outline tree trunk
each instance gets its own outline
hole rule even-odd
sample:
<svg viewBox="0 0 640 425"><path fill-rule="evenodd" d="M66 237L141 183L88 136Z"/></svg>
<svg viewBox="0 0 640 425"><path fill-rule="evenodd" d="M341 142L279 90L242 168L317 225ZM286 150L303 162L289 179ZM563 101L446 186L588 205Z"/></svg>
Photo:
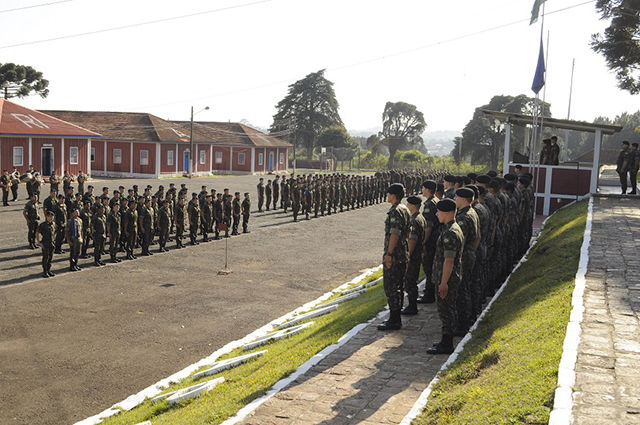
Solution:
<svg viewBox="0 0 640 425"><path fill-rule="evenodd" d="M397 148L392 148L390 145L389 150L390 155L389 158L388 165L388 169L392 169L394 168L395 160L395 155L397 151Z"/></svg>

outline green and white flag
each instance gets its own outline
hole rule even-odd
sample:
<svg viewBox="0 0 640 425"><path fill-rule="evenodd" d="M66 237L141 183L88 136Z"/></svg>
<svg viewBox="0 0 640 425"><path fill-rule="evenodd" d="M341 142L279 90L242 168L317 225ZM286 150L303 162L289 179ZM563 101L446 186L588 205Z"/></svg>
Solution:
<svg viewBox="0 0 640 425"><path fill-rule="evenodd" d="M530 25L538 21L539 10L541 6L546 0L534 0L534 3L531 14L532 12L530 23Z"/></svg>

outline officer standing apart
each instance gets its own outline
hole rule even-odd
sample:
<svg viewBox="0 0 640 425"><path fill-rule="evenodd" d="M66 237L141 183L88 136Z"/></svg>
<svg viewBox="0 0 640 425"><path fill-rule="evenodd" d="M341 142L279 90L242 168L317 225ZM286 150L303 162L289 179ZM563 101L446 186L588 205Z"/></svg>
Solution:
<svg viewBox="0 0 640 425"><path fill-rule="evenodd" d="M456 300L457 292L461 279L464 238L462 231L455 220L456 212L456 202L449 198L438 201L437 208L438 219L442 226L440 235L437 242L433 267L432 279L437 284L437 305L438 313L442 323L442 340L426 351L429 354L450 354L454 351L453 340L453 335L456 329Z"/></svg>
<svg viewBox="0 0 640 425"><path fill-rule="evenodd" d="M242 221L243 229L243 233L251 233L248 229L248 224L250 216L250 212L251 204L249 192L245 192L244 195L244 199L241 205L242 209L243 223Z"/></svg>
<svg viewBox="0 0 640 425"><path fill-rule="evenodd" d="M410 236L409 235L408 248L409 260L404 283L404 287L408 297L409 305L402 310L400 314L407 315L416 315L418 312L417 306L418 290L418 281L422 260L422 251L424 240L426 222L423 216L420 212L421 200L418 196L412 195L407 198L407 206L411 215Z"/></svg>
<svg viewBox="0 0 640 425"><path fill-rule="evenodd" d="M45 221L39 224L36 234L36 239L38 244L42 249L42 262L43 272L42 277L46 278L55 276L55 274L50 271L52 258L53 258L55 236L56 232L56 227L54 221L55 214L51 211L47 211L45 215L46 219Z"/></svg>
<svg viewBox="0 0 640 425"><path fill-rule="evenodd" d="M639 144L635 142L631 144L629 167L631 190L629 193L634 195L637 194L636 187L637 189L637 178L638 172L640 168L640 151L638 150Z"/></svg>
<svg viewBox="0 0 640 425"><path fill-rule="evenodd" d="M408 208L400 203L404 195L404 185L395 183L388 187L387 203L393 204L388 211L385 223L385 237L383 263L383 285L388 301L390 312L390 318L378 326L378 330L396 330L401 328L401 311L404 297L403 284L407 266L408 254L408 240L411 217Z"/></svg>
<svg viewBox="0 0 640 425"><path fill-rule="evenodd" d="M232 235L239 235L238 229L240 220L241 210L241 205L240 192L236 192L233 201L232 210L233 220Z"/></svg>
<svg viewBox="0 0 640 425"><path fill-rule="evenodd" d="M260 178L257 186L258 198L258 212L262 212L262 205L263 207L265 193L264 180L263 178Z"/></svg>

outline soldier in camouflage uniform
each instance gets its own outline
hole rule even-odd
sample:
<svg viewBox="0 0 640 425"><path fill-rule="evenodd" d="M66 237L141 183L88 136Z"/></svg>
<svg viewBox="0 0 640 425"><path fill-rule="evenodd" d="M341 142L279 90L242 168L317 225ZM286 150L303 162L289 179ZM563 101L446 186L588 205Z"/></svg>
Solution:
<svg viewBox="0 0 640 425"><path fill-rule="evenodd" d="M121 224L122 224L120 212L120 203L114 203L111 211L107 218L107 230L109 238L110 244L109 250L111 262L115 263L122 262L116 256L119 249L119 245L121 236ZM126 203L126 200L122 201Z"/></svg>
<svg viewBox="0 0 640 425"><path fill-rule="evenodd" d="M434 261L436 243L439 236L440 224L436 216L437 210L437 203L439 200L435 195L437 184L434 180L426 180L422 186L422 195L426 198L423 208L423 216L425 220L425 230L422 264L425 275L425 286L424 295L417 299L417 303L422 303L426 304L436 302L436 297L435 283L432 279L433 259Z"/></svg>
<svg viewBox="0 0 640 425"><path fill-rule="evenodd" d="M34 193L30 196L30 200L26 204L23 211L23 215L26 221L28 229L28 243L30 249L37 249L36 240L36 234L38 227L39 222L38 207L38 195Z"/></svg>
<svg viewBox="0 0 640 425"><path fill-rule="evenodd" d="M55 249L54 254L61 254L65 252L61 248L65 238L65 227L69 216L66 208L64 195L59 194L57 198L58 201L54 208L56 228L57 230L56 234Z"/></svg>
<svg viewBox="0 0 640 425"><path fill-rule="evenodd" d="M235 192L232 207L233 222L232 229L232 236L239 235L238 229L240 221L241 211L241 205L240 192ZM273 209L275 210L277 209L275 199L274 201L274 205ZM273 188L278 186L280 185L274 182Z"/></svg>
<svg viewBox="0 0 640 425"><path fill-rule="evenodd" d="M78 265L78 260L80 252L80 248L83 241L83 230L82 221L78 218L78 209L73 209L65 227L65 234L67 242L70 248L70 271L80 271L81 269Z"/></svg>
<svg viewBox="0 0 640 425"><path fill-rule="evenodd" d="M43 272L42 277L46 278L55 276L55 274L50 271L52 258L53 258L55 235L56 237L56 227L54 221L55 214L51 211L47 211L45 215L46 220L39 224L36 234L36 240L38 244L42 249L42 262Z"/></svg>
<svg viewBox="0 0 640 425"><path fill-rule="evenodd" d="M456 217L456 221L463 232L465 240L463 252L463 266L461 280L458 290L457 297L457 305L456 309L458 316L457 324L458 328L454 334L456 336L463 336L467 333L472 315L472 306L471 301L473 289L473 270L475 262L475 257L477 248L480 242L481 236L478 217L475 211L471 206L474 199L474 193L472 189L464 187L456 191L455 201L458 209Z"/></svg>
<svg viewBox="0 0 640 425"><path fill-rule="evenodd" d="M477 317L481 312L483 304L485 300L484 293L486 282L487 241L490 234L491 214L488 208L483 203L486 190L483 186L469 185L468 187L474 190L474 202L472 206L478 216L478 220L481 238L476 253L476 259L472 275L471 312L471 316L470 323L474 323Z"/></svg>
<svg viewBox="0 0 640 425"><path fill-rule="evenodd" d="M248 229L248 224L250 216L251 203L250 198L249 192L245 192L244 195L244 200L243 200L241 205L243 222L242 221L243 229L243 233L251 233Z"/></svg>
<svg viewBox="0 0 640 425"><path fill-rule="evenodd" d="M441 231L436 246L432 278L437 286L437 305L438 313L442 323L442 339L426 352L429 354L449 354L454 351L453 338L457 325L456 301L458 288L461 280L463 248L465 242L463 232L455 221L456 209L456 202L448 198L439 201L437 205L438 213L438 219L441 224Z"/></svg>
<svg viewBox="0 0 640 425"><path fill-rule="evenodd" d="M153 214L153 211L151 207L151 199L147 197L144 201L144 205L141 209L139 213L139 230L142 236L141 247L142 245L142 256L150 256L154 254L149 251L150 242L153 236L155 230L155 226Z"/></svg>
<svg viewBox="0 0 640 425"><path fill-rule="evenodd" d="M388 211L385 223L385 237L383 263L383 285L388 301L390 312L390 318L377 327L381 330L393 330L401 328L401 312L404 295L403 287L408 258L408 241L411 219L410 211L400 202L404 196L404 187L400 184L393 184L389 186L387 200L392 205Z"/></svg>
<svg viewBox="0 0 640 425"><path fill-rule="evenodd" d="M127 255L126 258L132 260L137 258L133 252L137 240L138 226L138 219L137 202L129 202L129 208L125 216L124 228L125 238L125 247Z"/></svg>
<svg viewBox="0 0 640 425"><path fill-rule="evenodd" d="M106 218L104 215L104 205L100 205L95 215L91 218L90 225L90 232L85 232L85 234L90 233L94 241L94 266L103 266L106 264L101 261L101 257L105 242L107 226L106 223Z"/></svg>
<svg viewBox="0 0 640 425"><path fill-rule="evenodd" d="M169 236L170 226L171 222L171 218L170 211L171 213L170 203L170 199L166 199L162 202L162 206L158 212L158 225L157 225L159 237L159 252L167 252L166 246Z"/></svg>
<svg viewBox="0 0 640 425"><path fill-rule="evenodd" d="M404 282L404 288L407 294L409 304L401 312L401 314L408 315L414 315L418 313L417 303L418 293L418 281L420 269L422 262L422 252L424 241L426 223L422 214L420 214L421 199L416 196L409 196L407 199L407 206L411 215L409 242L408 243L408 252L409 260Z"/></svg>
<svg viewBox="0 0 640 425"><path fill-rule="evenodd" d="M176 244L176 248L180 249L185 247L182 241L183 235L185 230L186 224L187 213L184 198L180 197L174 211L174 220L176 228L176 238L175 236Z"/></svg>
<svg viewBox="0 0 640 425"><path fill-rule="evenodd" d="M196 197L190 205L188 209L190 237L190 241L191 245L197 245L200 243L196 241L198 228L200 227L200 223L201 217L199 203Z"/></svg>

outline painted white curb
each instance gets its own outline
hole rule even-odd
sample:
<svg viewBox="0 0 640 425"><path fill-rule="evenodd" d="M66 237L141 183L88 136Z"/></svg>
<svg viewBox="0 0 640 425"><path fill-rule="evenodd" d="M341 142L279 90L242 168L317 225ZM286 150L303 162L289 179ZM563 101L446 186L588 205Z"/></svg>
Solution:
<svg viewBox="0 0 640 425"><path fill-rule="evenodd" d="M154 397L171 384L187 377L203 366L210 366L214 364L217 358L258 338L266 335L276 327L300 314L307 312L332 296L350 288L355 284L382 268L382 264L366 271L360 275L329 292L289 313L263 326L241 339L230 342L207 357L164 379L163 379L105 410L95 415L78 422L74 425L92 425L99 424L105 418L121 413L121 409L128 411L145 401L145 399ZM366 284L371 286L379 282L381 278Z"/></svg>
<svg viewBox="0 0 640 425"><path fill-rule="evenodd" d="M292 336L300 332L310 326L316 322L309 322L304 324L296 326L280 331L275 332L259 338L249 343L242 346L242 350L246 351L267 343L281 340Z"/></svg>
<svg viewBox="0 0 640 425"><path fill-rule="evenodd" d="M333 305L331 306L314 310L308 313L303 314L285 323L278 326L278 329L284 329L296 325L301 322L308 319L318 317L329 313L333 311L338 308L338 305Z"/></svg>
<svg viewBox="0 0 640 425"><path fill-rule="evenodd" d="M439 380L440 374L449 367L452 363L456 361L458 356L466 344L471 338L473 333L496 300L504 290L508 284L512 275L522 264L526 262L530 252L539 240L537 238L530 246L525 254L517 264L487 305L463 339L459 342L454 351L440 369L420 396L408 414L403 419L399 425L410 425L413 420L420 414L427 404L429 396L433 387ZM540 229L540 234L545 226L550 215L543 222ZM572 204L566 204L566 207Z"/></svg>
<svg viewBox="0 0 640 425"><path fill-rule="evenodd" d="M559 366L557 387L555 392L554 405L549 418L549 425L563 425L573 423L572 411L573 407L573 387L576 376L575 370L581 334L581 326L584 309L583 297L586 285L586 276L589 260L589 249L591 242L593 211L593 198L590 198L583 242L581 249L579 264L575 279L575 285L572 297L572 309L563 345L563 351Z"/></svg>
<svg viewBox="0 0 640 425"><path fill-rule="evenodd" d="M339 304L343 302L348 300L353 299L361 295L365 290L364 289L358 291L347 294L325 303L321 304L321 307L327 307Z"/></svg>
<svg viewBox="0 0 640 425"><path fill-rule="evenodd" d="M259 357L265 354L267 350L257 352L248 354L224 360L217 362L210 368L195 374L194 373L193 380L199 379L205 376L213 375L221 371L232 368L248 361L254 358Z"/></svg>

